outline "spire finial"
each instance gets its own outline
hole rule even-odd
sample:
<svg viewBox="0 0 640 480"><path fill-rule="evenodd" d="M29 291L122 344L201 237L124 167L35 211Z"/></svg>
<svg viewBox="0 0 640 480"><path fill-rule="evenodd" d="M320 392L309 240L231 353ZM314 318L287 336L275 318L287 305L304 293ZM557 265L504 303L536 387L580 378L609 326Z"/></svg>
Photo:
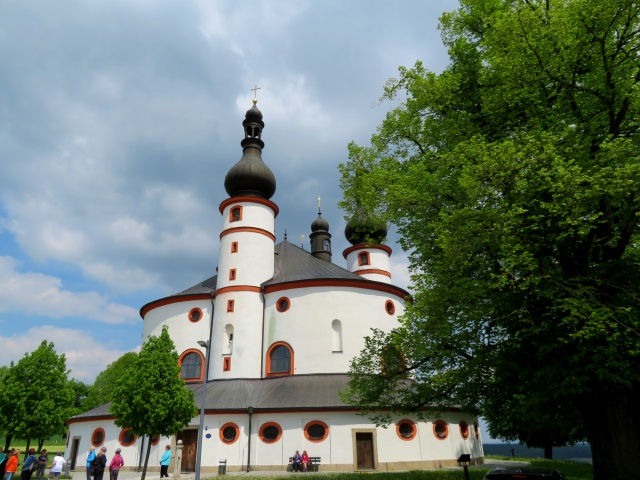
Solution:
<svg viewBox="0 0 640 480"><path fill-rule="evenodd" d="M318 196L318 215L322 214L321 213L321 198L322 197Z"/></svg>
<svg viewBox="0 0 640 480"><path fill-rule="evenodd" d="M258 87L257 84L251 89L254 93L254 97L253 102L255 105L257 102L257 90L260 90L261 88L262 87Z"/></svg>
<svg viewBox="0 0 640 480"><path fill-rule="evenodd" d="M301 239L301 248L305 249L304 248L304 234L302 234L300 235Z"/></svg>
<svg viewBox="0 0 640 480"><path fill-rule="evenodd" d="M284 233L284 239L286 242L287 238L287 228L285 224Z"/></svg>

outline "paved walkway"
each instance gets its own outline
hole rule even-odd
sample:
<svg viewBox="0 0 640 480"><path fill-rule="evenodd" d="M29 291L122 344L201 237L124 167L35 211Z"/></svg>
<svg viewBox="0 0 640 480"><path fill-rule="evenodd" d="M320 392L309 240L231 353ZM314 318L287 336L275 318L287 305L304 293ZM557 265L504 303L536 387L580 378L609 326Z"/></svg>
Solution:
<svg viewBox="0 0 640 480"><path fill-rule="evenodd" d="M238 472L228 472L226 476L265 477L269 477L295 475L305 475L300 473L286 472L283 466L283 471L264 471ZM527 462L507 461L485 459L485 465L468 467L471 468L487 469L502 465L527 465ZM123 471L119 473L118 480L141 480L141 472ZM158 471L146 473L145 480L160 480L160 475ZM84 472L71 472L72 480L85 480L86 477ZM180 475L180 480L195 480L195 473L184 473ZM217 473L202 473L201 480L217 477ZM321 471L317 473L309 473L309 475L319 475L333 473L337 472L325 471ZM106 471L104 480L108 480L108 474ZM169 476L169 480L174 480L173 476ZM454 467L461 471L462 467Z"/></svg>

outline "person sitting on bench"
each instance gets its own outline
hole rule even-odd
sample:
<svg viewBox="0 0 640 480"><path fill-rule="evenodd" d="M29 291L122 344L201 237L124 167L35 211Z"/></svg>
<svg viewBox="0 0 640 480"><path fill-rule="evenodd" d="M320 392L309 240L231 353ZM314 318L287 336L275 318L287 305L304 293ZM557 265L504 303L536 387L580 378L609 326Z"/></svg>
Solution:
<svg viewBox="0 0 640 480"><path fill-rule="evenodd" d="M306 451L307 450L303 450L302 457L301 455L301 460L303 468L303 471L308 471L308 467L310 464L309 456L308 455Z"/></svg>
<svg viewBox="0 0 640 480"><path fill-rule="evenodd" d="M296 450L294 455L292 458L292 469L295 473L300 471L301 464L302 462L302 458L298 450Z"/></svg>

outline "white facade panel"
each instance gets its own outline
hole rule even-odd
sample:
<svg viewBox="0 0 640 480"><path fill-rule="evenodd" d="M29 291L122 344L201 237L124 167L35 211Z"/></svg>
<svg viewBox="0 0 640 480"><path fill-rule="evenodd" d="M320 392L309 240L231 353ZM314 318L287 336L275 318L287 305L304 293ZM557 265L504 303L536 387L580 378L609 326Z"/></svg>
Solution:
<svg viewBox="0 0 640 480"><path fill-rule="evenodd" d="M259 203L241 201L231 203L224 208L223 213L223 224L222 231L232 228L241 227L250 227L262 229L274 235L274 211L267 206ZM231 210L237 206L242 206L242 219L235 221L231 221Z"/></svg>

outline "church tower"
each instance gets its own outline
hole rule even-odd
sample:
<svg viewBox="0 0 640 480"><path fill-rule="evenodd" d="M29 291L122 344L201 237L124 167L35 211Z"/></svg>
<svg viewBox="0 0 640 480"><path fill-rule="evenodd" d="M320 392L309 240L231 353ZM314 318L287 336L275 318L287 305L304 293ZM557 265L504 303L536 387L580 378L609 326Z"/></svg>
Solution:
<svg viewBox="0 0 640 480"><path fill-rule="evenodd" d="M331 262L331 235L329 232L329 224L321 215L320 205L318 211L318 216L311 225L311 229L312 233L310 234L311 248L311 254L315 257L319 258L328 262Z"/></svg>
<svg viewBox="0 0 640 480"><path fill-rule="evenodd" d="M262 329L264 302L261 290L261 284L274 276L275 218L278 213L278 206L269 200L276 191L276 181L273 174L263 161L261 155L264 144L261 137L264 126L263 117L254 100L252 108L247 111L243 124L245 137L241 142L243 156L227 173L224 184L229 197L220 204L219 210L222 215L223 223L220 241L219 262L211 337L211 351L208 379L233 378L257 378L261 377L262 341Z"/></svg>
<svg viewBox="0 0 640 480"><path fill-rule="evenodd" d="M367 213L360 207L346 225L345 230L345 237L353 246L344 250L343 255L347 262L348 270L361 276L366 279L386 283L391 283L390 262L391 248L381 243L387 236L387 225L376 215Z"/></svg>

